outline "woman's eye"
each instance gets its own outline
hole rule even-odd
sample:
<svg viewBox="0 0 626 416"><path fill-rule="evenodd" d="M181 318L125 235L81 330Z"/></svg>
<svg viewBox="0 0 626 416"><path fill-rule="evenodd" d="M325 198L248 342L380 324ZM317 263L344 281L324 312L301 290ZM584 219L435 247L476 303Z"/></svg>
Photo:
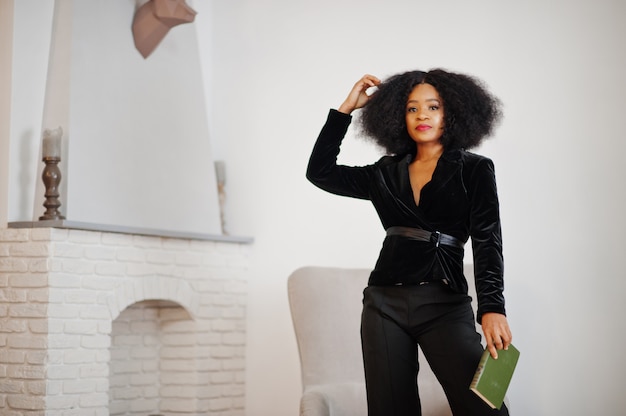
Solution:
<svg viewBox="0 0 626 416"><path fill-rule="evenodd" d="M432 111L436 111L439 110L439 106L431 106L428 108Z"/></svg>
<svg viewBox="0 0 626 416"><path fill-rule="evenodd" d="M413 113L417 111L418 110L414 107L411 107L407 109L408 114L409 113Z"/></svg>

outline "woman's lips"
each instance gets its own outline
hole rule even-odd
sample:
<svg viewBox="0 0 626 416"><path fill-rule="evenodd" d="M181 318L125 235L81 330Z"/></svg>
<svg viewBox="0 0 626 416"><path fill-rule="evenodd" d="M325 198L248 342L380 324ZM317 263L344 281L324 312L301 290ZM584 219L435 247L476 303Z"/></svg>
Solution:
<svg viewBox="0 0 626 416"><path fill-rule="evenodd" d="M432 126L421 124L416 127L416 129L419 131L425 131L430 129L431 127Z"/></svg>

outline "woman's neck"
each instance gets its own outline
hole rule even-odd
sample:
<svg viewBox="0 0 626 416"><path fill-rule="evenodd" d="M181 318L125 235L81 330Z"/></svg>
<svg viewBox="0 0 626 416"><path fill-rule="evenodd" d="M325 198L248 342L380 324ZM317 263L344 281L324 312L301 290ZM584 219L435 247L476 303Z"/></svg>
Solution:
<svg viewBox="0 0 626 416"><path fill-rule="evenodd" d="M438 143L431 143L427 144L417 144L417 153L413 161L426 162L439 159L443 152L444 148L442 144Z"/></svg>

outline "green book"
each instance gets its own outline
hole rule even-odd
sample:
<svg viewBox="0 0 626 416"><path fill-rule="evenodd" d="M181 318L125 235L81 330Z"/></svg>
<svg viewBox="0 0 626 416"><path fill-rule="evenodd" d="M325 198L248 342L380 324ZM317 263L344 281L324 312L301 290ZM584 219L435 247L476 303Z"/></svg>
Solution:
<svg viewBox="0 0 626 416"><path fill-rule="evenodd" d="M508 350L498 350L498 360L493 358L486 348L480 361L472 382L469 388L473 391L494 409L500 409L517 363L519 358L520 352L513 345L509 345Z"/></svg>

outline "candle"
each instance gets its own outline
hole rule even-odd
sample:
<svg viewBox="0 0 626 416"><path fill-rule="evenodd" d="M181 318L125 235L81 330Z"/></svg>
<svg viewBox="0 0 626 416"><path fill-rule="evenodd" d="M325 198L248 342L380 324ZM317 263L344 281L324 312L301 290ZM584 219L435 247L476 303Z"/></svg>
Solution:
<svg viewBox="0 0 626 416"><path fill-rule="evenodd" d="M215 161L214 164L215 166L216 178L218 185L224 185L225 183L225 178L226 174L225 169L225 162L223 161Z"/></svg>
<svg viewBox="0 0 626 416"><path fill-rule="evenodd" d="M53 130L49 129L45 129L43 133L43 149L42 154L43 158L61 158L61 141L63 132L61 127L57 127L59 128Z"/></svg>

